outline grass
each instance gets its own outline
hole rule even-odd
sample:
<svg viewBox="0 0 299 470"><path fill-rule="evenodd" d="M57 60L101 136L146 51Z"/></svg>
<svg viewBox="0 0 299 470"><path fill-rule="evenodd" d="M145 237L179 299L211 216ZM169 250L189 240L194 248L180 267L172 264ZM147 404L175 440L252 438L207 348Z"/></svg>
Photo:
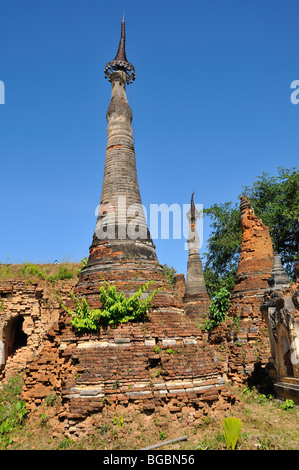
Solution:
<svg viewBox="0 0 299 470"><path fill-rule="evenodd" d="M0 264L0 280L24 280L29 283L39 280L42 280L54 283L59 280L76 279L81 265L78 263L65 262L58 264L34 264L29 262L25 262L21 264Z"/></svg>
<svg viewBox="0 0 299 470"><path fill-rule="evenodd" d="M13 443L12 434L22 427L22 425L27 413L25 402L21 400L20 395L23 383L21 376L16 376L11 379L8 384L0 389L0 443L4 448Z"/></svg>
<svg viewBox="0 0 299 470"><path fill-rule="evenodd" d="M93 416L93 424L82 438L75 440L66 435L63 427L56 418L56 407L59 403L56 396L51 396L42 404L20 422L16 419L16 425L8 432L0 437L2 448L18 450L28 450L32 449L41 450L82 450L134 450L187 434L189 440L170 445L161 447L161 450L223 450L227 448L226 437L222 426L224 417L234 417L240 420L242 424L236 447L237 450L297 450L299 446L299 432L298 423L299 407L286 402L280 401L271 396L261 396L255 389L233 388L238 398L229 413L217 413L209 418L204 416L195 418L193 408L182 407L181 412L173 413L163 409L150 415L137 412L134 406L118 406L113 410L106 405L102 412ZM16 381L4 386L0 392L0 419L4 418L10 410L16 410L16 405L20 400L20 382Z"/></svg>

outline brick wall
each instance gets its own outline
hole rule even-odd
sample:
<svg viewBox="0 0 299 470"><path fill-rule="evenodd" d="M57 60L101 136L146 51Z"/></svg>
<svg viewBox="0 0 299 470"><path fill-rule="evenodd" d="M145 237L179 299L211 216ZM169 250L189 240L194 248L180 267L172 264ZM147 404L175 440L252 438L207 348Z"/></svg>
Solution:
<svg viewBox="0 0 299 470"><path fill-rule="evenodd" d="M17 279L15 280L4 280L0 281L0 300L1 304L0 315L0 378L6 378L15 373L24 369L44 347L44 338L50 328L59 319L60 303L57 295L57 291L62 298L66 299L70 290L74 287L76 280L58 281L54 288L51 283L43 281L34 281L29 282L23 279Z"/></svg>

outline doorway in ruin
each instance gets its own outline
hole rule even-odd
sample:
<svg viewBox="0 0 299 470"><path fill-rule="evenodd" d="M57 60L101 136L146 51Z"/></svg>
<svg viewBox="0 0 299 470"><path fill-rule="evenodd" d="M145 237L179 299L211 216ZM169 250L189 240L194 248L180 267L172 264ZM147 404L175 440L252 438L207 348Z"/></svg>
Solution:
<svg viewBox="0 0 299 470"><path fill-rule="evenodd" d="M23 326L24 318L21 314L9 320L4 328L3 335L5 351L5 362L7 361L8 357L12 356L18 349L27 345L27 336L23 330Z"/></svg>

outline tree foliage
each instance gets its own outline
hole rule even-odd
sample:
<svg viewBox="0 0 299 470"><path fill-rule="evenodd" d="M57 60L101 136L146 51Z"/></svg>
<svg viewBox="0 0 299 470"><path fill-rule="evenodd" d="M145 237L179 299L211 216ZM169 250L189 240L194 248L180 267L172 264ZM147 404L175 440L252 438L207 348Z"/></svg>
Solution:
<svg viewBox="0 0 299 470"><path fill-rule="evenodd" d="M234 279L237 269L240 251L241 239L240 213L237 203L227 202L228 203L214 204L209 208L204 210L204 214L210 217L212 230L207 243L208 252L205 253L206 259L204 270L205 281L210 297L213 297L214 293L218 291L222 288L232 291L234 284Z"/></svg>
<svg viewBox="0 0 299 470"><path fill-rule="evenodd" d="M216 292L211 300L210 306L208 310L209 319L206 321L202 327L202 331L211 331L221 323L225 318L227 312L230 305L230 292L223 286L218 292Z"/></svg>
<svg viewBox="0 0 299 470"><path fill-rule="evenodd" d="M173 289L174 287L175 281L175 277L176 271L174 267L170 267L166 264L164 264L163 267L163 273L166 279L170 284Z"/></svg>

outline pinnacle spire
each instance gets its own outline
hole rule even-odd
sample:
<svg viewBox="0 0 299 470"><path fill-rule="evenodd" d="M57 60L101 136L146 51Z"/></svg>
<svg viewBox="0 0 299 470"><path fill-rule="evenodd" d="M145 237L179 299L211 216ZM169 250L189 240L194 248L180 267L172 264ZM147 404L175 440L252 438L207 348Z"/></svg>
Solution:
<svg viewBox="0 0 299 470"><path fill-rule="evenodd" d="M290 284L290 280L284 270L281 259L280 255L276 252L274 255L273 263L273 267L271 276L268 280L269 287L273 289L279 289L288 288Z"/></svg>
<svg viewBox="0 0 299 470"><path fill-rule="evenodd" d="M194 191L191 196L191 217L194 218L195 218L195 211L194 198L193 200L194 196Z"/></svg>
<svg viewBox="0 0 299 470"><path fill-rule="evenodd" d="M200 215L195 206L194 201L194 192L192 192L189 212L187 213L187 217L189 220L189 230L188 239L189 253L190 251L198 253L199 249L199 239L197 230L196 221L199 216Z"/></svg>
<svg viewBox="0 0 299 470"><path fill-rule="evenodd" d="M210 304L210 300L207 291L204 278L202 264L199 252L199 237L197 229L197 220L200 216L200 212L196 208L194 201L194 191L191 196L190 210L187 214L187 218L189 219L189 225L188 242L189 254L187 266L187 270L186 289L184 297L185 308L188 314L195 316L206 310Z"/></svg>
<svg viewBox="0 0 299 470"><path fill-rule="evenodd" d="M128 62L127 59L125 49L125 43L126 37L125 32L125 28L124 13L121 25L121 36L119 44L119 47L116 56L114 60L118 60L126 62Z"/></svg>
<svg viewBox="0 0 299 470"><path fill-rule="evenodd" d="M106 79L107 77L111 82L110 77L114 71L121 70L125 72L127 77L126 83L128 84L133 82L135 79L135 69L133 65L129 63L126 56L125 46L126 36L125 31L125 27L124 12L121 25L121 36L117 53L114 59L107 63L104 71Z"/></svg>

